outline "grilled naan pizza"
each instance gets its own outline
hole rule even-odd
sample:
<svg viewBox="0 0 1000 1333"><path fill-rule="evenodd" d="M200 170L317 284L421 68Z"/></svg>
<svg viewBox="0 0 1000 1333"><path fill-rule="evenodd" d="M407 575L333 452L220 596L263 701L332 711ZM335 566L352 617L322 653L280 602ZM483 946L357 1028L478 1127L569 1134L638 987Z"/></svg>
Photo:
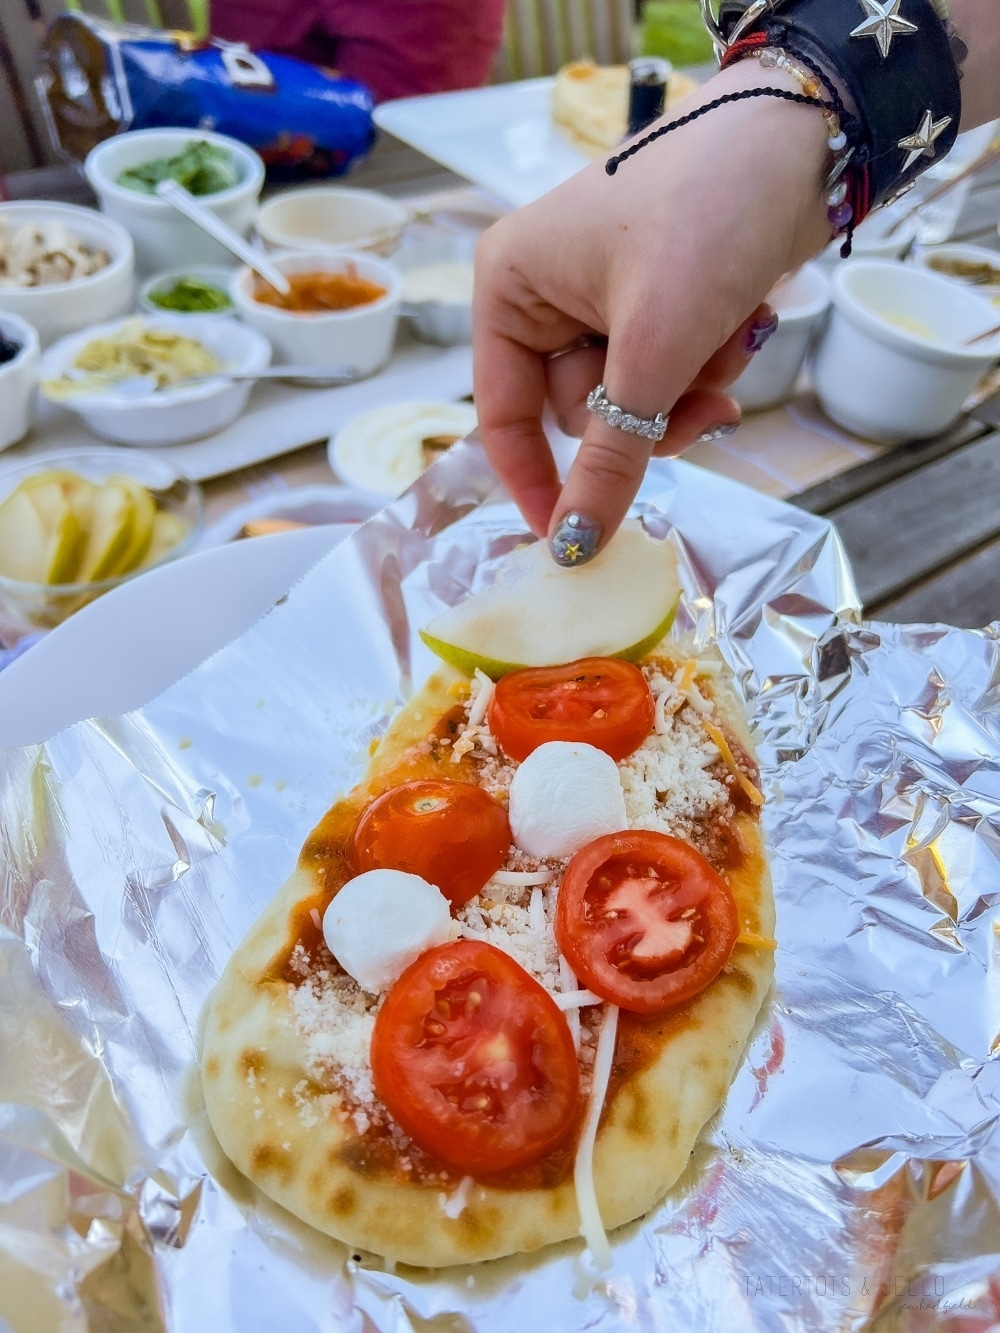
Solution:
<svg viewBox="0 0 1000 1333"><path fill-rule="evenodd" d="M331 807L303 845L296 869L232 957L208 1003L200 1064L209 1119L226 1154L260 1189L316 1228L351 1245L409 1264L435 1267L528 1251L582 1234L599 1265L609 1262L606 1232L648 1211L681 1175L699 1133L723 1102L773 976L773 902L759 819L758 776L744 714L720 660L665 638L627 660L600 653L498 670L504 639L523 651L523 616L513 628L484 593L487 618L435 628L461 660L463 635L480 634L492 672L444 665L396 716L357 787ZM600 592L602 554L596 577L558 584L565 608ZM643 613L658 628L668 619L677 593L664 587ZM594 631L566 622L559 636L575 651ZM547 595L529 580L536 613Z"/></svg>

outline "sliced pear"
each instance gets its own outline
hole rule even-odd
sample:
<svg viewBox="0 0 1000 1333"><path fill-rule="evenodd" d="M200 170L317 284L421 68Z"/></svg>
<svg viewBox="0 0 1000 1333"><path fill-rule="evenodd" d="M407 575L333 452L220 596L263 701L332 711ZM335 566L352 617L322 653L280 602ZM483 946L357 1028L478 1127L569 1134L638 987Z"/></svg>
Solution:
<svg viewBox="0 0 1000 1333"><path fill-rule="evenodd" d="M616 656L635 661L659 642L673 622L680 596L674 551L666 542L651 539L636 520L623 525L597 558L578 568L556 566L544 541L516 550L501 565L493 585L431 621L420 635L435 654L469 674L478 668L494 679L521 667L556 665L589 656Z"/></svg>
<svg viewBox="0 0 1000 1333"><path fill-rule="evenodd" d="M132 541L135 518L135 504L130 490L116 483L106 482L95 490L91 507L90 526L77 577L79 582L98 582L115 576Z"/></svg>
<svg viewBox="0 0 1000 1333"><path fill-rule="evenodd" d="M41 516L23 487L19 487L0 503L0 575L25 582L43 583L50 563L51 536Z"/></svg>
<svg viewBox="0 0 1000 1333"><path fill-rule="evenodd" d="M38 513L48 537L47 564L43 580L47 585L73 583L85 540L85 533L67 487L60 479L51 479L43 483L25 488L30 501Z"/></svg>
<svg viewBox="0 0 1000 1333"><path fill-rule="evenodd" d="M166 556L186 535L187 529L183 521L173 514L163 511L156 511L154 519L150 543L141 564L143 568L153 565Z"/></svg>
<svg viewBox="0 0 1000 1333"><path fill-rule="evenodd" d="M133 478L122 475L116 475L109 478L107 484L119 485L133 497L134 515L131 540L115 572L121 574L132 572L142 564L151 544L157 511L153 497L147 488Z"/></svg>

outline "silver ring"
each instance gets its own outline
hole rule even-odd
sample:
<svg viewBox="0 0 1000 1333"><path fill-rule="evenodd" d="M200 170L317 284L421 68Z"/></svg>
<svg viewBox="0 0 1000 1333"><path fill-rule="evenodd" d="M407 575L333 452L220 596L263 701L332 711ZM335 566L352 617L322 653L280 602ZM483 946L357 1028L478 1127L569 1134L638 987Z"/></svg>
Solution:
<svg viewBox="0 0 1000 1333"><path fill-rule="evenodd" d="M643 437L655 442L661 442L666 432L669 418L662 413L658 413L653 419L640 418L611 403L606 396L606 385L600 384L589 393L586 402L587 409L599 416L610 426L621 431Z"/></svg>

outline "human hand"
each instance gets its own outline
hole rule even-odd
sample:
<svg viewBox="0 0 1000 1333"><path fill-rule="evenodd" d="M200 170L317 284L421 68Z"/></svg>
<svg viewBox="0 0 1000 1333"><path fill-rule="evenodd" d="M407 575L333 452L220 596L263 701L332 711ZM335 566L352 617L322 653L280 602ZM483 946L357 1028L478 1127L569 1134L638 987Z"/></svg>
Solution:
<svg viewBox="0 0 1000 1333"><path fill-rule="evenodd" d="M482 439L496 470L538 536L547 532L556 558L566 563L590 558L615 531L637 491L651 453L677 454L700 437L739 421L738 404L724 392L777 324L763 300L782 274L797 266L830 240L821 180L828 154L823 116L809 107L762 98L724 106L659 140L622 164L614 178L596 163L541 199L501 220L484 235L477 250L474 313L475 395ZM641 418L670 413L666 435L660 445L610 427L586 410L585 397L599 383L606 383L608 399ZM750 61L717 75L684 108L754 85L797 88L789 76ZM566 432L583 436L580 450L562 490L540 420L546 398ZM583 335L600 335L586 346L554 356ZM578 553L566 557L568 541Z"/></svg>

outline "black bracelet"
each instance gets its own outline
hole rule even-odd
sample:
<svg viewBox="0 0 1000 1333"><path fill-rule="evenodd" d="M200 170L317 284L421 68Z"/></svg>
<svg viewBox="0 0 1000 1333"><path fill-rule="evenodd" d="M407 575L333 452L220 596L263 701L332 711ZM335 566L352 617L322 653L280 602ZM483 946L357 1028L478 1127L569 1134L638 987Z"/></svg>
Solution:
<svg viewBox="0 0 1000 1333"><path fill-rule="evenodd" d="M926 167L949 150L957 137L961 115L960 79L951 37L932 0L754 0L750 5L725 0L717 21L712 18L708 0L701 0L720 56L749 38L788 50L799 60L840 79L856 109L859 126L854 168L865 167L870 207L885 203L908 187Z"/></svg>

